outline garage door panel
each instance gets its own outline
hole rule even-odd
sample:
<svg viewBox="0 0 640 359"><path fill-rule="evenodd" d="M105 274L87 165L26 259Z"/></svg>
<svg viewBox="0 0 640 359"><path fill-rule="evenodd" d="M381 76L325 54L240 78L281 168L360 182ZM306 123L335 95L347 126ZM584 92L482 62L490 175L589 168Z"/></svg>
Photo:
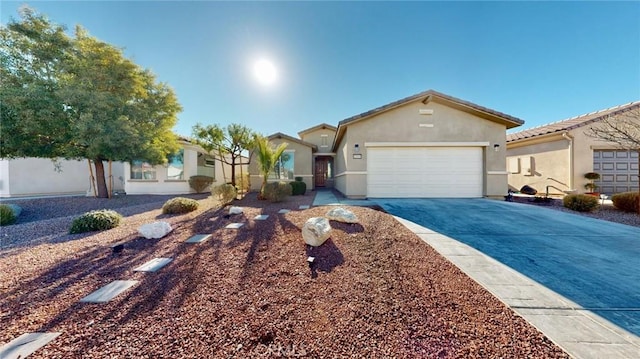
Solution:
<svg viewBox="0 0 640 359"><path fill-rule="evenodd" d="M367 192L369 197L481 197L483 192L482 171L482 147L412 147L408 148L367 148Z"/></svg>
<svg viewBox="0 0 640 359"><path fill-rule="evenodd" d="M638 155L637 151L619 150L593 150L593 165L594 171L598 172L602 177L595 183L600 186L599 191L608 195L629 191L634 191L638 186Z"/></svg>

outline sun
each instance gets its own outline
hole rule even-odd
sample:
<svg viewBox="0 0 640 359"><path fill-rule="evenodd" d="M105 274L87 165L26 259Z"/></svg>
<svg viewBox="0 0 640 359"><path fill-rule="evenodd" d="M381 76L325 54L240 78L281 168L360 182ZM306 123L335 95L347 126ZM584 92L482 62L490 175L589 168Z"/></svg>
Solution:
<svg viewBox="0 0 640 359"><path fill-rule="evenodd" d="M260 59L254 63L253 67L253 71L256 78L259 83L266 86L274 84L277 78L277 71L275 67L271 61L264 59Z"/></svg>

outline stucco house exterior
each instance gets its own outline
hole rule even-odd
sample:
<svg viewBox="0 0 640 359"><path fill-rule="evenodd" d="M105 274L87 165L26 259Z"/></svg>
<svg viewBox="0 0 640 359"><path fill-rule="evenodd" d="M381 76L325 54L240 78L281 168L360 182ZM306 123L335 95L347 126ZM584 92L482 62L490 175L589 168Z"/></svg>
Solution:
<svg viewBox="0 0 640 359"><path fill-rule="evenodd" d="M324 123L300 132L300 140L280 133L269 137L274 143L287 142L295 155L294 176L304 177L308 189L332 186L349 198L384 197L467 197L504 196L507 191L507 179L505 149L506 130L523 124L523 120L432 90L428 90L343 120L335 127ZM260 177L253 160L250 168L253 188L259 188Z"/></svg>
<svg viewBox="0 0 640 359"><path fill-rule="evenodd" d="M638 152L618 148L615 144L602 141L586 135L590 128L599 126L602 119L631 111L637 111L640 107L640 101L626 104L578 116L568 119L537 127L513 133L507 135L507 156L508 182L511 190L518 190L525 185L529 185L539 192L553 194L580 193L588 192L584 185L590 181L583 177L588 172L600 173L600 179L594 183L599 186L597 191L607 195L615 193L638 190Z"/></svg>

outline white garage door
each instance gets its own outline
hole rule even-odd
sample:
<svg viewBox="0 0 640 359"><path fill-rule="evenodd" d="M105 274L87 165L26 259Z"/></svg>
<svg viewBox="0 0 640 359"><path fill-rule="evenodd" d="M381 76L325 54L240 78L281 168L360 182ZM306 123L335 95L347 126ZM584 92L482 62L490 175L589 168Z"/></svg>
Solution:
<svg viewBox="0 0 640 359"><path fill-rule="evenodd" d="M367 196L374 198L394 198L413 197L417 198L436 197L459 197L463 198L482 197L483 191L483 172L482 148L478 147L368 147L367 151Z"/></svg>

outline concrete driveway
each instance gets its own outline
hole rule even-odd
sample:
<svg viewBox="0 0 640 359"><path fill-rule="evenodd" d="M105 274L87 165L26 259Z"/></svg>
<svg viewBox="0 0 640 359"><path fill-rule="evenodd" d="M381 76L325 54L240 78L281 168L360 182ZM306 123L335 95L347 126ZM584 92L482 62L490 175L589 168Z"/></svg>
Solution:
<svg viewBox="0 0 640 359"><path fill-rule="evenodd" d="M613 223L530 205L485 199L374 199L390 214L403 218L476 249L569 300L575 308L565 309L591 311L632 334L635 344L640 334L640 228ZM526 301L517 301L515 306L527 307ZM534 306L539 309L554 309L538 305Z"/></svg>

